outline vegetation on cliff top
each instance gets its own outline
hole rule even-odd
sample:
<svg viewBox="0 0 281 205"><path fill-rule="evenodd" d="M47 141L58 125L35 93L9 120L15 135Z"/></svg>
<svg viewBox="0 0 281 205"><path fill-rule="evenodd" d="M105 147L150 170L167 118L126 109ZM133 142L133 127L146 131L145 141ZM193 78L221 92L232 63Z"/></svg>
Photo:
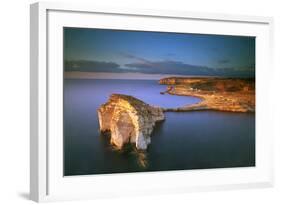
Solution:
<svg viewBox="0 0 281 205"><path fill-rule="evenodd" d="M233 78L219 78L215 77L207 78L208 77L202 78L172 77L168 78L164 78L159 81L160 84L164 84L168 85L166 93L173 95L193 96L198 97L202 99L202 101L196 104L185 106L178 108L173 108L167 109L164 111L180 111L203 110L217 110L221 111L242 112L255 112L255 79Z"/></svg>

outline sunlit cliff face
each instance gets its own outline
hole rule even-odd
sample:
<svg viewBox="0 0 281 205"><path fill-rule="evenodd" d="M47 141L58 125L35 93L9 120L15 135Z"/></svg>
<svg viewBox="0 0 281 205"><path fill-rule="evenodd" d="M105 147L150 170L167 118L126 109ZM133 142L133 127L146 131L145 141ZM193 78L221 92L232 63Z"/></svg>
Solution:
<svg viewBox="0 0 281 205"><path fill-rule="evenodd" d="M242 79L220 78L185 78L169 77L171 78L160 79L159 84L168 84L167 93L174 95L179 95L194 96L198 97L202 99L202 101L196 104L175 109L169 109L169 111L178 111L201 110L213 110L235 112L255 112L255 83L254 79Z"/></svg>
<svg viewBox="0 0 281 205"><path fill-rule="evenodd" d="M100 106L98 110L98 114L100 127L100 132L110 132L111 136L111 143L118 147L118 148L122 148L124 144L129 143L135 143L137 149L145 150L151 141L150 136L153 130L155 123L159 121L164 120L164 115L162 109L157 107L153 107L133 97L125 95L114 94L109 97L108 102Z"/></svg>

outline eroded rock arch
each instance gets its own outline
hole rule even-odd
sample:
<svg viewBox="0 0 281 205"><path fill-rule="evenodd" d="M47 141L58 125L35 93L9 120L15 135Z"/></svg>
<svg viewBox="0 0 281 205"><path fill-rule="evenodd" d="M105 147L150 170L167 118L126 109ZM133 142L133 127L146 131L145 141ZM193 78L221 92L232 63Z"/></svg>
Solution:
<svg viewBox="0 0 281 205"><path fill-rule="evenodd" d="M101 132L110 132L111 136L111 143L115 145L121 149L125 143L135 143L137 149L146 149L151 140L150 137L151 133L156 122L159 121L164 120L164 115L162 109L158 107L154 107L147 104L140 100L128 95L112 94L107 103L103 104L98 110L98 114Z"/></svg>

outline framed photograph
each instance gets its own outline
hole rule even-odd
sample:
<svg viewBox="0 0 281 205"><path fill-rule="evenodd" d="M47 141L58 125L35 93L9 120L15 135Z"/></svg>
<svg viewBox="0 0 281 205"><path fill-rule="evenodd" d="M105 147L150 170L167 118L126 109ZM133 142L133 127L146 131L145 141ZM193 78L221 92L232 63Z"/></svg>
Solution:
<svg viewBox="0 0 281 205"><path fill-rule="evenodd" d="M31 4L31 81L30 198L35 201L45 201L165 193L273 186L272 146L273 142L269 91L272 72L272 19L268 17L260 17L176 11L164 11L112 8L98 8L93 5L46 3Z"/></svg>

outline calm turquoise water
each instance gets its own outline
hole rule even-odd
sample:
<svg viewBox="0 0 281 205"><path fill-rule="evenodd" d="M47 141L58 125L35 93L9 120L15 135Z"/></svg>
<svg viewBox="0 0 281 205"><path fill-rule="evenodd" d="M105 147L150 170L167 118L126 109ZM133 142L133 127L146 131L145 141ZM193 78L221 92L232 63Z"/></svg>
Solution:
<svg viewBox="0 0 281 205"><path fill-rule="evenodd" d="M109 139L104 136L100 136L99 130L98 119L96 110L102 103L106 102L111 93L119 93L132 95L150 104L168 108L199 102L198 98L180 96L162 95L159 92L165 90L166 86L160 85L156 81L148 80L100 80L68 79L64 81L64 175L78 175L112 173L147 171L176 170L251 166L255 166L255 114L251 113L235 113L206 111L178 113L166 113L166 121L157 124L151 136L152 140L146 156L147 166L143 167L139 165L139 156L134 151L126 150L121 152L114 149L109 143Z"/></svg>

